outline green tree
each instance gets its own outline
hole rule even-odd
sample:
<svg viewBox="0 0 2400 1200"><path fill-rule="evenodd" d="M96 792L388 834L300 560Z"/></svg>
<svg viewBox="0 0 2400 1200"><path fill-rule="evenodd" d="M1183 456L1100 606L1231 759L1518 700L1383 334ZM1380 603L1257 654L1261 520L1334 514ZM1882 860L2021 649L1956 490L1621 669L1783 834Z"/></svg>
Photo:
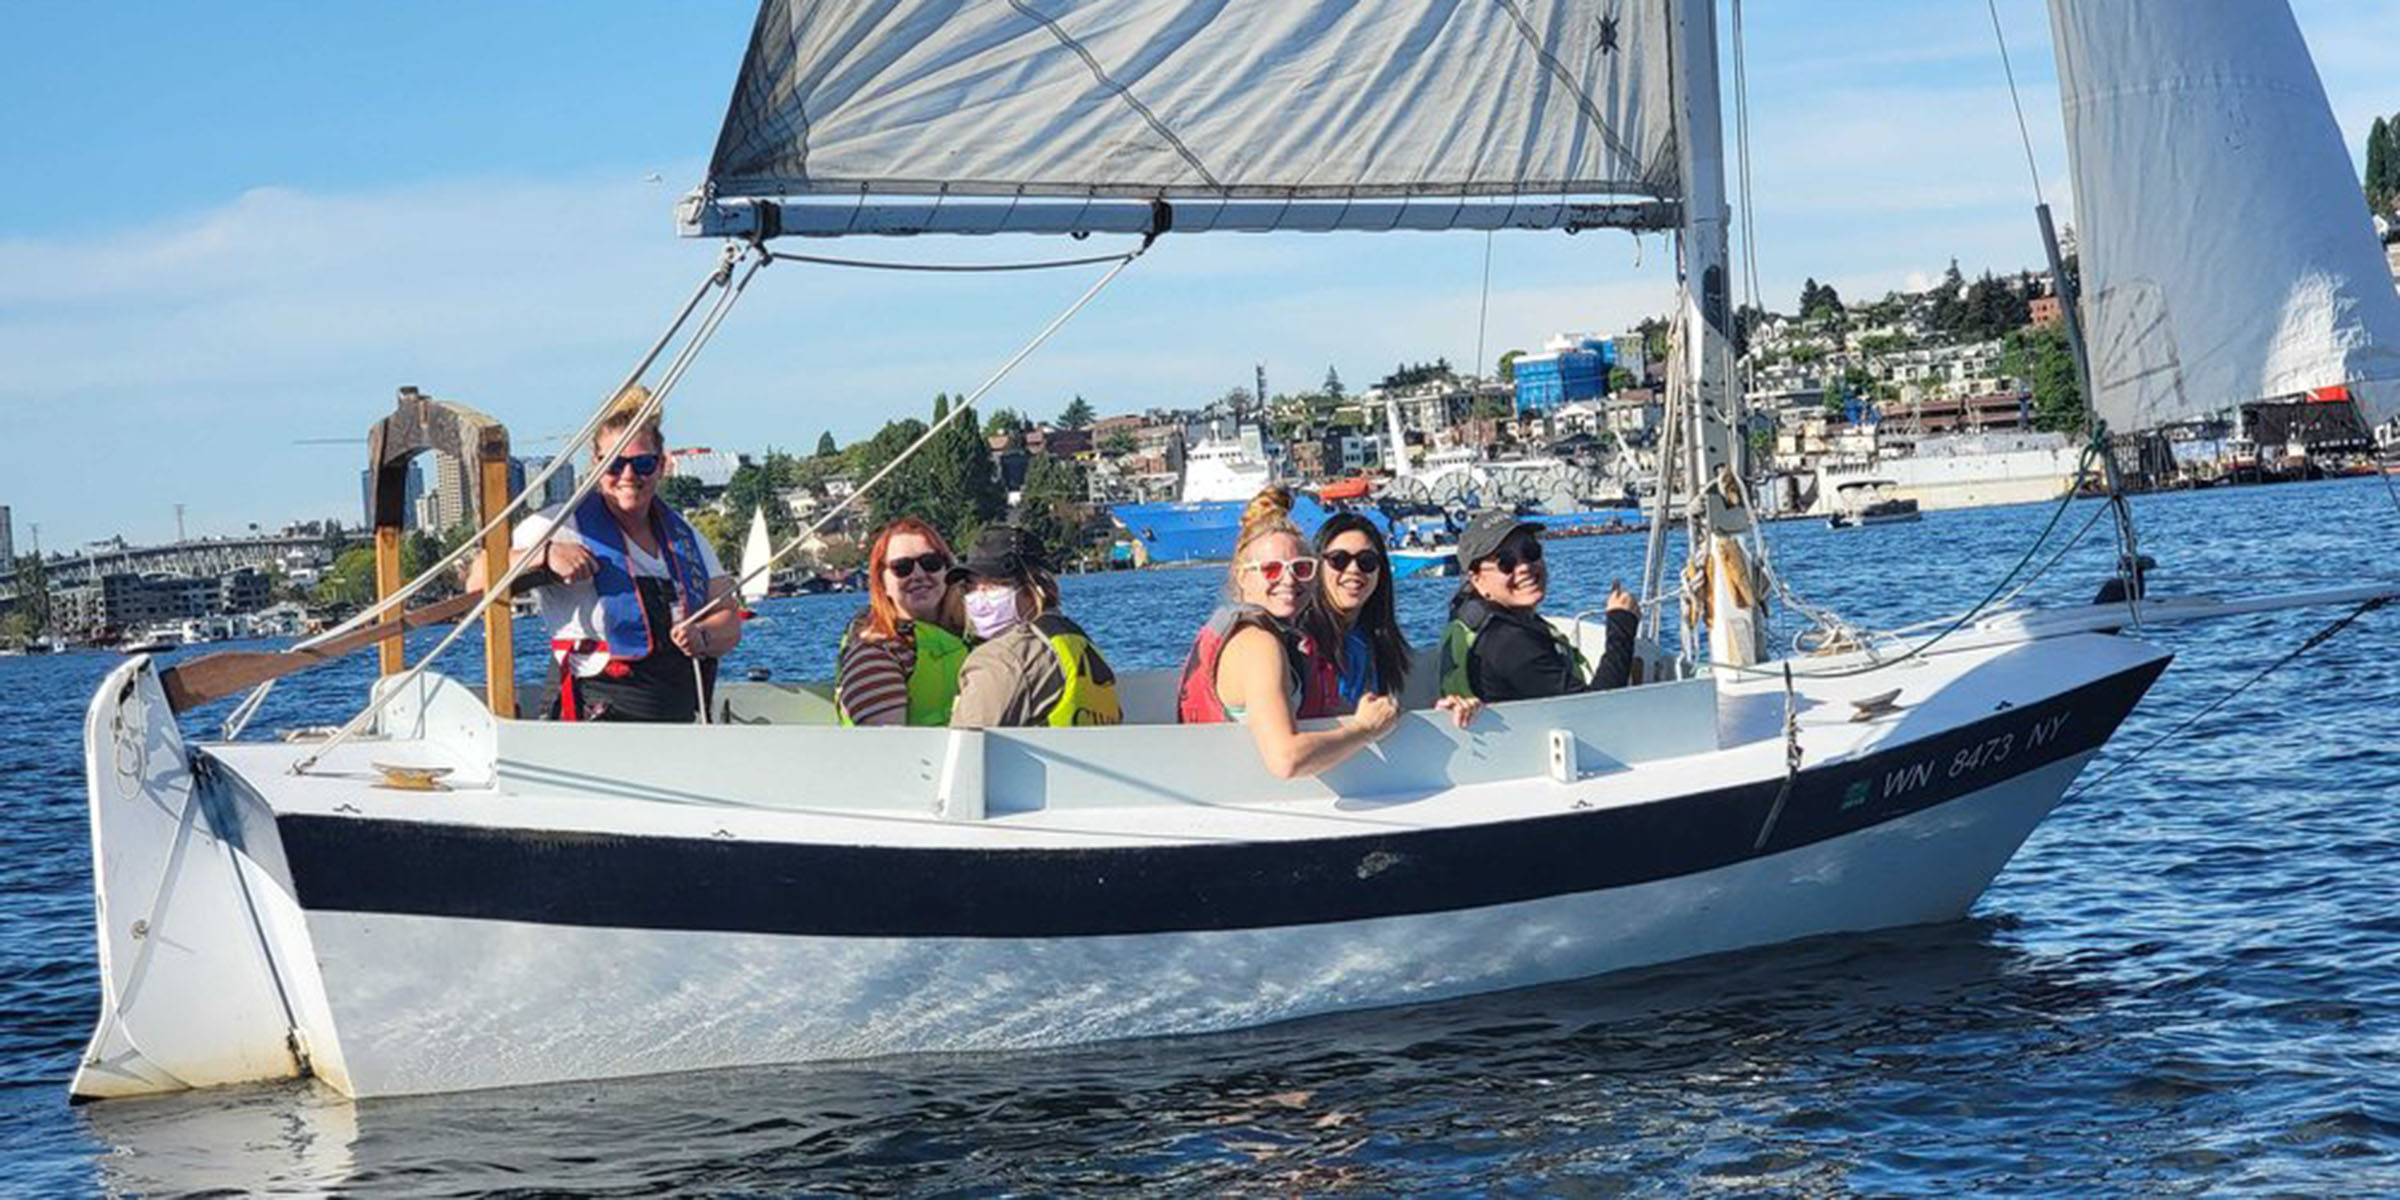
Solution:
<svg viewBox="0 0 2400 1200"><path fill-rule="evenodd" d="M1073 430L1083 429L1089 426L1095 418L1093 407L1078 393L1060 414L1059 423L1061 428Z"/></svg>
<svg viewBox="0 0 2400 1200"><path fill-rule="evenodd" d="M1497 361L1496 376L1501 382L1514 383L1515 362L1527 352L1520 349L1513 349L1503 353Z"/></svg>
<svg viewBox="0 0 2400 1200"><path fill-rule="evenodd" d="M933 424L940 424L948 415L950 408L950 399L947 393L943 392L936 395L933 411Z"/></svg>
<svg viewBox="0 0 2400 1200"><path fill-rule="evenodd" d="M1513 418L1516 414L1513 402L1507 397L1495 395L1479 395L1473 403L1471 413L1474 418L1490 420L1504 420Z"/></svg>
<svg viewBox="0 0 2400 1200"><path fill-rule="evenodd" d="M908 514L927 521L955 545L963 545L980 526L998 518L1005 511L1005 499L981 425L970 410L946 427L874 489L866 501L872 519L879 525ZM890 423L873 438L857 447L860 482L885 465L930 427L926 423L907 420Z"/></svg>
<svg viewBox="0 0 2400 1200"><path fill-rule="evenodd" d="M1138 441L1131 431L1120 428L1112 431L1102 439L1099 448L1103 455L1112 458L1121 458L1138 452Z"/></svg>
<svg viewBox="0 0 2400 1200"><path fill-rule="evenodd" d="M1011 408L1004 407L993 410L985 420L983 430L987 438L1005 436L1015 437L1021 434L1028 425L1023 416Z"/></svg>
<svg viewBox="0 0 2400 1200"><path fill-rule="evenodd" d="M51 631L53 617L45 562L39 554L30 553L18 557L13 565L18 596L11 613L19 627L14 639L20 643L48 636Z"/></svg>
<svg viewBox="0 0 2400 1200"><path fill-rule="evenodd" d="M1320 390L1325 395L1338 398L1342 397L1346 394L1343 383L1336 367L1329 365Z"/></svg>
<svg viewBox="0 0 2400 1200"><path fill-rule="evenodd" d="M1044 454L1034 455L1027 468L1015 517L1016 523L1033 534L1049 552L1053 566L1064 566L1079 548L1087 514L1085 482L1081 466Z"/></svg>
<svg viewBox="0 0 2400 1200"><path fill-rule="evenodd" d="M2009 334L2003 357L2003 369L2031 386L2034 424L2040 430L2075 433L2085 429L2087 416L2069 345L2062 325L2055 323L2046 326L2028 327Z"/></svg>
<svg viewBox="0 0 2400 1200"><path fill-rule="evenodd" d="M698 479L690 476L671 474L659 485L658 498L672 508L687 516L698 511L707 504L705 489Z"/></svg>
<svg viewBox="0 0 2400 1200"><path fill-rule="evenodd" d="M743 463L735 472L724 491L722 510L735 524L741 539L746 539L751 512L761 509L766 513L770 535L779 541L794 534L799 526L782 499L785 493L800 486L800 460L771 447L759 461Z"/></svg>
<svg viewBox="0 0 2400 1200"><path fill-rule="evenodd" d="M1627 367L1618 366L1611 368L1608 379L1608 388L1611 393L1621 393L1638 385L1639 381Z"/></svg>
<svg viewBox="0 0 2400 1200"><path fill-rule="evenodd" d="M825 458L838 454L838 447L833 435L828 430L821 433L816 445L815 457Z"/></svg>

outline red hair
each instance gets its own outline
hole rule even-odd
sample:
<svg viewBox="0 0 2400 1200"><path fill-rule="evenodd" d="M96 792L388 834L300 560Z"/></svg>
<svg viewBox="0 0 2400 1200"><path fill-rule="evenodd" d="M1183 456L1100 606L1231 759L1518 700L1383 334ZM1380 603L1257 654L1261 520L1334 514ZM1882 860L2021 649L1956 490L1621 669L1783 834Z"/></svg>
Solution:
<svg viewBox="0 0 2400 1200"><path fill-rule="evenodd" d="M891 600L883 582L891 542L897 535L912 534L927 540L945 557L955 561L955 556L939 532L925 522L913 517L902 517L888 524L874 540L868 558L869 610L866 634L877 639L896 638L898 621L904 619L897 605Z"/></svg>

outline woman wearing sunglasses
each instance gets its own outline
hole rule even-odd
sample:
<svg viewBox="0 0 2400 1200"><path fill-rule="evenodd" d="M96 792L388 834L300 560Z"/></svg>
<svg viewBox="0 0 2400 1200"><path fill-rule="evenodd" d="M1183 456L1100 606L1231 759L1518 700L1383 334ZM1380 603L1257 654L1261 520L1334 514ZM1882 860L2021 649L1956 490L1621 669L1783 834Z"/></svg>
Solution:
<svg viewBox="0 0 2400 1200"><path fill-rule="evenodd" d="M1398 621L1388 548L1382 531L1367 517L1348 511L1333 514L1320 527L1314 539L1320 585L1302 611L1298 622L1312 645L1330 648L1338 670L1336 712L1351 713L1365 694L1396 696L1404 689L1413 654ZM1435 706L1452 713L1455 723L1464 728L1481 706L1473 696L1442 696Z"/></svg>
<svg viewBox="0 0 2400 1200"><path fill-rule="evenodd" d="M1296 621L1316 586L1320 564L1289 519L1290 492L1272 487L1252 500L1244 513L1227 587L1229 597L1201 630L1183 668L1178 714L1185 723L1241 722L1249 728L1268 771L1282 778L1312 776L1337 764L1392 730L1398 718L1397 704L1389 695L1367 690L1332 729L1301 731L1297 721L1340 714L1339 661L1301 631Z"/></svg>
<svg viewBox="0 0 2400 1200"><path fill-rule="evenodd" d="M571 513L555 508L529 517L514 530L515 546L523 553L554 526L559 527L540 551L542 563L560 582L535 590L539 619L550 629L560 685L547 715L569 721L692 722L704 711L717 659L734 648L742 633L739 604L724 603L698 621L684 619L735 587L707 541L656 496L667 462L658 417L636 426L633 419L650 397L638 384L621 395L595 437L591 467L601 479Z"/></svg>
<svg viewBox="0 0 2400 1200"><path fill-rule="evenodd" d="M867 562L871 601L845 631L837 669L836 705L842 725L948 725L968 648L959 633L954 592L946 579L954 558L938 532L918 518L900 518L884 528L873 541Z"/></svg>
<svg viewBox="0 0 2400 1200"><path fill-rule="evenodd" d="M1547 570L1537 525L1503 512L1484 512L1472 519L1460 539L1458 557L1466 578L1452 602L1452 617L1442 641L1442 691L1447 695L1476 698L1487 703L1624 687L1629 677L1639 616L1633 597L1614 585L1607 603L1605 649L1596 670L1589 667L1574 646L1539 614L1538 607L1547 594Z"/></svg>

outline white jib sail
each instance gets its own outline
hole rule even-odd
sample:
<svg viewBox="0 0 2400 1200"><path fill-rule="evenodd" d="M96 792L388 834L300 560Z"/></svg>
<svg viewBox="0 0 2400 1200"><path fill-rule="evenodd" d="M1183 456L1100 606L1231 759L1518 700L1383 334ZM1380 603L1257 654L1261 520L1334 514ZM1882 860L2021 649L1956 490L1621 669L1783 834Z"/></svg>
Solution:
<svg viewBox="0 0 2400 1200"><path fill-rule="evenodd" d="M2075 220L2097 411L2114 430L2128 431L2227 415L2243 403L2337 385L2348 385L2368 423L2380 422L2400 410L2400 303L2325 93L2289 7L2280 0L2198 3L2187 0L2050 1L2076 200Z"/></svg>
<svg viewBox="0 0 2400 1200"><path fill-rule="evenodd" d="M709 171L708 197L848 197L977 198L1300 203L1429 198L1601 196L1672 200L1678 172L1669 98L1669 4L1613 0L1283 0L1255 3L1142 0L1012 0L967 6L944 0L765 0Z"/></svg>
<svg viewBox="0 0 2400 1200"><path fill-rule="evenodd" d="M762 508L755 508L746 541L741 565L742 593L745 602L755 602L766 597L770 588L770 573L767 568L773 557L773 546Z"/></svg>

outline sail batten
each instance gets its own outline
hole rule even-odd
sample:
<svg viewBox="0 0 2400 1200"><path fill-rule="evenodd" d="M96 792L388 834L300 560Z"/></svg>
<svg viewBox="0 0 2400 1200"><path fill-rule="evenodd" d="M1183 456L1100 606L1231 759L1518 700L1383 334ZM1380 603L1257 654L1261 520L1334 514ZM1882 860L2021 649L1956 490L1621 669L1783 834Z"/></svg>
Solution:
<svg viewBox="0 0 2400 1200"><path fill-rule="evenodd" d="M1227 204L1242 201L1305 203L1528 196L1671 203L1678 196L1679 167L1670 111L1667 0L1283 0L1267 3L1197 0L1023 0L973 5L941 0L764 0L702 195L707 199L857 197L870 204L935 196Z"/></svg>
<svg viewBox="0 0 2400 1200"><path fill-rule="evenodd" d="M2106 4L2050 0L2076 200L2076 225L2096 410L2113 429L2128 431L2227 417L2245 403L2346 386L2370 423L2400 414L2400 302L2315 68L2287 4L2266 0L2237 4L2194 4L2181 0L2114 0Z"/></svg>

